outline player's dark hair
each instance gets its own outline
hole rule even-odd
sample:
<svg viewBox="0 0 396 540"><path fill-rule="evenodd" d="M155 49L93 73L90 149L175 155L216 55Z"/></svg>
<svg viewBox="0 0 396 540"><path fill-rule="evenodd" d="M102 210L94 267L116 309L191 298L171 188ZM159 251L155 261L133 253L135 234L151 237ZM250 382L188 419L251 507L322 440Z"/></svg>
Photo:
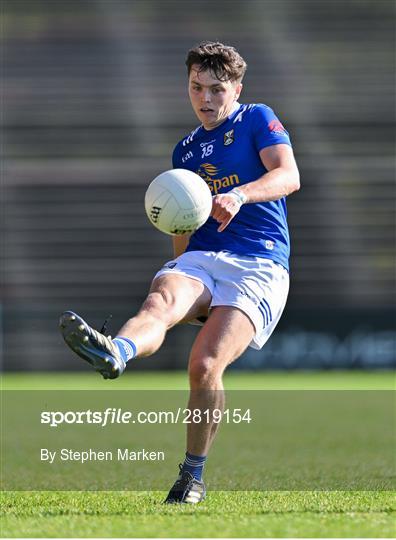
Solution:
<svg viewBox="0 0 396 540"><path fill-rule="evenodd" d="M208 70L212 72L219 81L241 81L247 68L247 64L234 47L225 45L219 42L215 42L205 41L194 47L188 51L186 63L189 76L193 65L199 65L198 73Z"/></svg>

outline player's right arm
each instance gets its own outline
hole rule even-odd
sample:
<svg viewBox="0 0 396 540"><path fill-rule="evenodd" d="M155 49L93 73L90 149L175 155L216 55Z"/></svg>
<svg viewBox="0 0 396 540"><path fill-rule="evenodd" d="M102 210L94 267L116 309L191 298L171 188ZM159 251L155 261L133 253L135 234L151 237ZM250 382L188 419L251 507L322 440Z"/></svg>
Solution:
<svg viewBox="0 0 396 540"><path fill-rule="evenodd" d="M188 245L191 234L187 233L182 235L176 235L172 237L174 258L176 258L185 252ZM172 168L185 168L181 160L182 142L181 140L176 146L173 151L172 158Z"/></svg>
<svg viewBox="0 0 396 540"><path fill-rule="evenodd" d="M186 251L186 249L189 242L189 241L191 234L187 233L188 234L181 235L177 235L172 237L173 245L174 258L176 258Z"/></svg>

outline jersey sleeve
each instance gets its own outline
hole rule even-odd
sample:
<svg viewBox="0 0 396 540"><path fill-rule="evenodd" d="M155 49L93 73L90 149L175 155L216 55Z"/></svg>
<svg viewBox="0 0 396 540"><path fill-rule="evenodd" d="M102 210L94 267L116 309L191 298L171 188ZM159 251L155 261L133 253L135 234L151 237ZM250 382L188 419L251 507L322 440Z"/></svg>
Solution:
<svg viewBox="0 0 396 540"><path fill-rule="evenodd" d="M287 144L291 146L289 134L271 108L264 105L256 105L252 112L252 133L255 146L259 153L263 148L278 144Z"/></svg>

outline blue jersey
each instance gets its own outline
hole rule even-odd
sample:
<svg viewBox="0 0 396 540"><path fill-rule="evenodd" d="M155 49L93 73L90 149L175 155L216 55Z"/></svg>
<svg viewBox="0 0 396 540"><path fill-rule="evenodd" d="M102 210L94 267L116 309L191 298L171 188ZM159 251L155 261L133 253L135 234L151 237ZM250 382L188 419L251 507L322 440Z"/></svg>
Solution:
<svg viewBox="0 0 396 540"><path fill-rule="evenodd" d="M263 148L278 144L290 144L289 135L271 109L263 104L240 105L219 127L208 131L201 125L178 143L173 153L173 167L187 169L197 173L206 181L213 195L227 192L234 188L256 180L267 172L258 154ZM217 232L220 223L210 217L205 224L192 235L186 251L228 251L243 255L263 257L271 259L288 269L288 262L290 251L286 204L285 197L275 201L244 204L223 232Z"/></svg>

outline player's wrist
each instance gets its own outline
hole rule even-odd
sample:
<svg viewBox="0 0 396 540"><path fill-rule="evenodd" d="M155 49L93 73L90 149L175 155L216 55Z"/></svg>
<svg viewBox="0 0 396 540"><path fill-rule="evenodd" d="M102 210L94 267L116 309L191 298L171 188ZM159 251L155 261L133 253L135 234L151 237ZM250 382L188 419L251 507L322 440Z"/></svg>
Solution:
<svg viewBox="0 0 396 540"><path fill-rule="evenodd" d="M248 199L247 195L240 189L238 188L234 188L227 194L234 196L238 201L238 202L242 205L246 203Z"/></svg>

